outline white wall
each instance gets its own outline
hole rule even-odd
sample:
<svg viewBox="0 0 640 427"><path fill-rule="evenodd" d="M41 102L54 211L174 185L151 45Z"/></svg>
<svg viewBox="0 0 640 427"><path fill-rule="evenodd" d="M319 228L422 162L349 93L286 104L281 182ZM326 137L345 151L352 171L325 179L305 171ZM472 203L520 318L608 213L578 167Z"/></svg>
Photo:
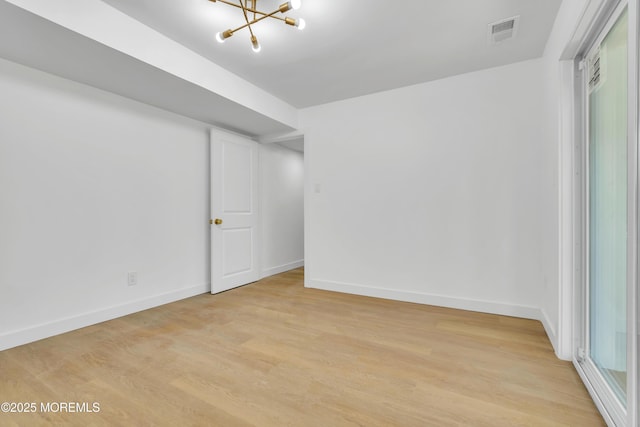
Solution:
<svg viewBox="0 0 640 427"><path fill-rule="evenodd" d="M0 342L1 349L166 302L205 292L209 289L208 193L208 139L205 125L110 94L6 61L0 60ZM139 283L131 288L127 286L127 271L137 271Z"/></svg>
<svg viewBox="0 0 640 427"><path fill-rule="evenodd" d="M541 292L556 279L553 265L545 265L555 254L557 242L553 235L556 210L553 171L557 165L548 143L542 140L545 135L543 61L538 59L302 110L307 161L308 227L306 262L307 286L540 319Z"/></svg>
<svg viewBox="0 0 640 427"><path fill-rule="evenodd" d="M268 276L302 266L304 262L304 161L302 153L281 147L274 144L261 144L260 149L260 182L262 229L262 277Z"/></svg>

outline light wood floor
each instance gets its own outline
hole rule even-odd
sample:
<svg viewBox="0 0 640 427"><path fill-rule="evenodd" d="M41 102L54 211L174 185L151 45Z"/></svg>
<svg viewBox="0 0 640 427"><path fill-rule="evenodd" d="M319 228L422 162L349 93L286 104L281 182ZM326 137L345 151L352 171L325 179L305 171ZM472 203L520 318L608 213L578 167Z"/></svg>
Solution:
<svg viewBox="0 0 640 427"><path fill-rule="evenodd" d="M13 349L0 352L0 401L31 402L99 402L100 413L0 414L0 426L78 425L141 426L453 426L600 426L604 424L571 364L556 359L540 322L341 294L303 288L301 268L216 296L202 295Z"/></svg>

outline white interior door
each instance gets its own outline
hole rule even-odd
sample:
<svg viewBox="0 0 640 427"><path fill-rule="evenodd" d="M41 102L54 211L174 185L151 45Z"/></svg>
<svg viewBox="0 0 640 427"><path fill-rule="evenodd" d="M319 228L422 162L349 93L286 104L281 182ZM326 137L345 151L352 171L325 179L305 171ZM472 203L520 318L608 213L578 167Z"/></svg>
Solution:
<svg viewBox="0 0 640 427"><path fill-rule="evenodd" d="M211 135L211 257L211 267L212 293L216 293L259 280L258 253L258 150L256 142L239 136L212 130Z"/></svg>

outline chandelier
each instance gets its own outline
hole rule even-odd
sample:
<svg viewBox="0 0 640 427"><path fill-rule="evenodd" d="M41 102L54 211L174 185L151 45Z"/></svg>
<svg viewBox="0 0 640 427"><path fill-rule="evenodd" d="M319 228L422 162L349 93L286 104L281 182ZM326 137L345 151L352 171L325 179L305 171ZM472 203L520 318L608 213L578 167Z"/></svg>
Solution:
<svg viewBox="0 0 640 427"><path fill-rule="evenodd" d="M244 17L245 23L237 28L216 33L216 40L220 43L224 43L225 40L230 37L236 32L245 28L248 28L253 51L258 52L262 49L253 31L252 26L267 18L273 18L284 22L285 24L296 27L301 30L305 28L306 24L304 20L300 18L296 19L289 17L278 16L277 14L283 14L290 10L296 10L300 8L301 4L301 0L291 0L280 5L274 12L267 13L257 10L257 4L258 0L239 0L238 3L226 0L208 0L212 2L219 2L241 9Z"/></svg>

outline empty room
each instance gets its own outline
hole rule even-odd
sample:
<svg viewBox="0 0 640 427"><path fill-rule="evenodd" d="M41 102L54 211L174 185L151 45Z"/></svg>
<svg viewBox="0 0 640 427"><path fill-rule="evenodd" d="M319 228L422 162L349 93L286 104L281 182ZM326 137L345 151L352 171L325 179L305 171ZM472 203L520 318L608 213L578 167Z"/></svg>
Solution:
<svg viewBox="0 0 640 427"><path fill-rule="evenodd" d="M640 21L639 0L472 0L391 2L379 0L0 0L0 426L591 426L632 427L639 426L638 295L640 217L638 144Z"/></svg>

